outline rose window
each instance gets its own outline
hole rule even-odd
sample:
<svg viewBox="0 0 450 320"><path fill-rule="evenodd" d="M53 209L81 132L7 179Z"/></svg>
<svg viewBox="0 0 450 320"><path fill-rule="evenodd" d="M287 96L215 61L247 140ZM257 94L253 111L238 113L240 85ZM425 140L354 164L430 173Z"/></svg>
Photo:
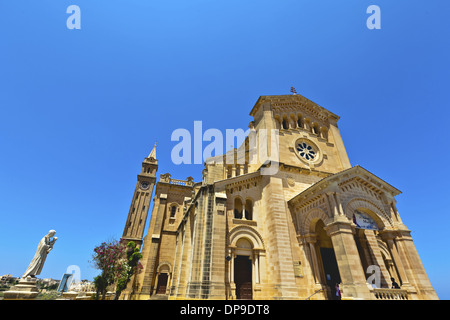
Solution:
<svg viewBox="0 0 450 320"><path fill-rule="evenodd" d="M297 144L296 148L300 156L305 159L309 161L311 161L315 159L317 155L317 153L312 146L311 146L304 142L301 142Z"/></svg>

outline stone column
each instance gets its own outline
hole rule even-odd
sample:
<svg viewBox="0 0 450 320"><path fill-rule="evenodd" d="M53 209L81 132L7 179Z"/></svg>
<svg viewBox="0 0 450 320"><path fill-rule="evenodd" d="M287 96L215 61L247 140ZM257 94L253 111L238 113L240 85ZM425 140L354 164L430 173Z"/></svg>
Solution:
<svg viewBox="0 0 450 320"><path fill-rule="evenodd" d="M372 296L366 284L365 274L361 262L354 238L352 227L352 223L345 216L335 217L333 221L324 228L331 239L337 262L342 283L341 282L342 297L349 299L372 299Z"/></svg>
<svg viewBox="0 0 450 320"><path fill-rule="evenodd" d="M387 267L385 264L380 251L376 237L373 231L369 230L365 230L364 235L365 233L367 247L370 253L372 260L372 264L378 265L380 267L380 271L382 276L381 283L382 287L386 288L390 286L391 281L390 280L389 273Z"/></svg>
<svg viewBox="0 0 450 320"><path fill-rule="evenodd" d="M301 122L303 126L302 128L305 130L308 130L307 118L305 116L302 120L302 122Z"/></svg>
<svg viewBox="0 0 450 320"><path fill-rule="evenodd" d="M316 239L315 235L310 234L305 237L306 242L308 243L310 255L312 262L313 267L312 270L314 281L316 285L320 285L321 283L320 271L317 257L317 253L315 247Z"/></svg>
<svg viewBox="0 0 450 320"><path fill-rule="evenodd" d="M398 275L400 279L394 279L398 282L401 283L401 287L405 288L406 289L411 289L411 286L409 282L402 262L396 247L394 240L396 238L396 234L394 232L390 231L386 231L381 234L381 235L383 239L387 244L391 254Z"/></svg>
<svg viewBox="0 0 450 320"><path fill-rule="evenodd" d="M236 285L234 281L234 261L236 257L236 255L234 251L232 248L230 264L230 297L232 300L236 299Z"/></svg>
<svg viewBox="0 0 450 320"><path fill-rule="evenodd" d="M254 264L255 282L257 284L261 283L260 282L259 271L259 251L254 249L253 254L254 260L253 258Z"/></svg>
<svg viewBox="0 0 450 320"><path fill-rule="evenodd" d="M335 202L334 192L330 192L326 193L329 203L331 211L334 217L339 215L338 207L336 201Z"/></svg>
<svg viewBox="0 0 450 320"><path fill-rule="evenodd" d="M337 182L331 182L326 191L326 196L328 199L328 207L333 216L344 216L345 214L340 200L340 196L339 196L341 192Z"/></svg>
<svg viewBox="0 0 450 320"><path fill-rule="evenodd" d="M397 237L394 239L397 245L399 256L402 261L405 271L411 286L414 286L419 297L417 298L428 299L438 299L437 295L429 280L411 236L409 230L400 230Z"/></svg>

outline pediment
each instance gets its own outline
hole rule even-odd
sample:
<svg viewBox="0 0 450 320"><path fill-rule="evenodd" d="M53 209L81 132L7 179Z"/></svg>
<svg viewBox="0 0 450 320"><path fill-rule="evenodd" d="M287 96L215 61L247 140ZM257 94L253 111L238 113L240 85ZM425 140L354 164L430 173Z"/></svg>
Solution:
<svg viewBox="0 0 450 320"><path fill-rule="evenodd" d="M297 195L287 202L291 205L299 205L300 203L304 203L312 201L316 198L327 192L342 192L346 186L352 183L356 183L366 189L368 193L377 198L384 197L393 198L402 192L367 170L358 165L353 167L329 176L323 179Z"/></svg>

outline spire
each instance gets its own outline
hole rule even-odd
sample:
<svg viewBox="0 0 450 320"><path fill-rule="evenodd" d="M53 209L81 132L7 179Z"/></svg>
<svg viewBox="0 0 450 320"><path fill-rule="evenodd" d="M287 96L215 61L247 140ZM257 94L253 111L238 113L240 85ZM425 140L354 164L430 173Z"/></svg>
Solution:
<svg viewBox="0 0 450 320"><path fill-rule="evenodd" d="M157 159L156 158L156 145L157 145L155 141L155 144L151 152L148 157L149 158Z"/></svg>

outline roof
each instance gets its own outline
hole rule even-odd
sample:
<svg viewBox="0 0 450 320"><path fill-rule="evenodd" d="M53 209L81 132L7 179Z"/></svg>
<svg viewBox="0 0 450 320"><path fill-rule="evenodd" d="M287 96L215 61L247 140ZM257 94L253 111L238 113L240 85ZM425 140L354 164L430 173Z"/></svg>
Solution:
<svg viewBox="0 0 450 320"><path fill-rule="evenodd" d="M276 95L260 96L254 106L250 112L250 116L254 116L259 107L265 102L269 102L276 105L279 104L286 104L293 103L308 106L316 110L320 113L324 114L329 118L333 118L337 121L340 117L326 109L314 102L299 94L294 94L292 95Z"/></svg>

